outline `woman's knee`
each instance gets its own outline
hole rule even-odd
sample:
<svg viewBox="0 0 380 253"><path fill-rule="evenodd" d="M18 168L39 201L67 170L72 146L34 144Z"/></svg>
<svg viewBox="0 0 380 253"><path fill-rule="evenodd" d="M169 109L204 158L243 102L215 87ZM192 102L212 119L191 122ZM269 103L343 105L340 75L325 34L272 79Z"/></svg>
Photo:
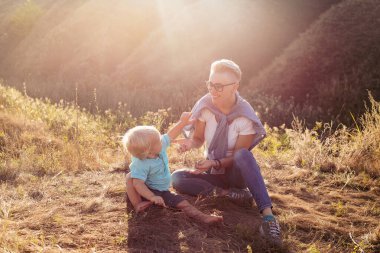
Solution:
<svg viewBox="0 0 380 253"><path fill-rule="evenodd" d="M257 164L252 152L245 148L243 148L234 152L234 157L233 155L234 163L235 167L239 167L240 169L244 169L253 167L257 167Z"/></svg>
<svg viewBox="0 0 380 253"><path fill-rule="evenodd" d="M171 176L172 182L172 184L174 188L178 188L181 184L184 178L186 178L186 174L188 173L188 170L184 169L180 169L173 172Z"/></svg>
<svg viewBox="0 0 380 253"><path fill-rule="evenodd" d="M247 149L245 148L241 148L243 149L240 149L234 152L234 161L239 161L247 159L249 159L253 158L253 156L251 152Z"/></svg>

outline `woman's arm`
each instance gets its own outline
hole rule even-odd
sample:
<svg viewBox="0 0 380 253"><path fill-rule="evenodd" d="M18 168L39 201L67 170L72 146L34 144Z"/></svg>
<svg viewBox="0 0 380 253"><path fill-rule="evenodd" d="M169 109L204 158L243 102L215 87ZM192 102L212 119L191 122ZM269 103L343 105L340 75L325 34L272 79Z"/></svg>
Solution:
<svg viewBox="0 0 380 253"><path fill-rule="evenodd" d="M243 148L248 149L249 149L251 145L255 135L253 134L249 134L251 135L239 135L236 142L233 153L234 152ZM229 156L231 157L227 157L220 159L219 159L221 163L221 167L224 168L228 168L232 166L233 164L233 156Z"/></svg>
<svg viewBox="0 0 380 253"><path fill-rule="evenodd" d="M178 152L184 152L188 151L193 148L199 148L203 145L204 141L205 124L206 123L196 119L194 133L191 139L181 139L174 141L175 143L179 144Z"/></svg>
<svg viewBox="0 0 380 253"><path fill-rule="evenodd" d="M192 139L192 144L191 148L199 148L203 145L204 141L204 136L206 123L199 120L198 119L195 123L195 128L194 133Z"/></svg>
<svg viewBox="0 0 380 253"><path fill-rule="evenodd" d="M236 142L234 149L234 152L240 149L244 148L249 149L253 140L254 136L254 134L249 134L251 135L239 135ZM204 160L198 163L197 163L195 167L198 170L193 173L198 174L208 170L209 168L213 167L217 169L218 169L218 162L215 160ZM233 156L229 156L231 157L227 157L220 159L219 158L220 164L219 168L227 168L232 167L233 163Z"/></svg>

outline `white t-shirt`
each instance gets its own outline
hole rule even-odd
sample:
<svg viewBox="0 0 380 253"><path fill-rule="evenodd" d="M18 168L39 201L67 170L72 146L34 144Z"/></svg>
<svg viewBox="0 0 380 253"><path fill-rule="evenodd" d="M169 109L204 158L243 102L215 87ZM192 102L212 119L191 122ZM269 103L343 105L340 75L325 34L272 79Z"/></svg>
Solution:
<svg viewBox="0 0 380 253"><path fill-rule="evenodd" d="M253 122L247 118L243 117L235 118L229 126L228 135L228 147L227 156L232 156L233 152L237 139L239 135L246 135L255 134L255 131L253 127ZM205 137L206 145L205 155L207 158L207 150L211 142L217 127L217 122L215 116L211 111L207 109L203 109L199 118L199 120L206 123L204 137Z"/></svg>

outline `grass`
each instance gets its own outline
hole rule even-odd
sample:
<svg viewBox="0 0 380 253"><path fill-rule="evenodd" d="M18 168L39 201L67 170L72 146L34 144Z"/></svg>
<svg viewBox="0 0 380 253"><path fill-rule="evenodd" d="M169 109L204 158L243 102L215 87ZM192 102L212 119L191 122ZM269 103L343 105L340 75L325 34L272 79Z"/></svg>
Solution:
<svg viewBox="0 0 380 253"><path fill-rule="evenodd" d="M120 136L130 127L136 124L154 124L163 131L169 124L171 115L170 110L147 112L145 116L137 118L114 111L92 114L71 103L52 103L48 100L33 99L9 88L0 85L0 250L5 252L68 251L84 252L93 251L108 251L131 252L140 251L211 252L326 252L378 252L380 248L380 207L377 202L380 194L379 168L376 159L378 144L374 141L378 136L379 103L372 99L366 113L358 120L358 129L350 129L341 125L334 129L331 124L316 123L314 128L308 130L300 120L295 120L292 128L266 126L269 136L253 151L259 163L274 205L274 210L283 230L284 248L275 250L259 237L258 230L261 218L256 208L239 206L223 198L188 199L202 211L224 215L224 224L217 227L209 227L193 221L180 212L154 207L142 214L137 214L125 206L125 183L126 157L120 146ZM201 150L178 154L172 146L169 150L171 170L190 166L203 155Z"/></svg>
<svg viewBox="0 0 380 253"><path fill-rule="evenodd" d="M342 124L334 128L334 123L326 123L316 122L312 129L307 128L302 120L295 118L290 129L284 127L276 128L268 128L269 137L262 142L259 147L263 152L264 156L269 156L283 164L293 164L299 167L309 168L326 172L342 171L351 171L357 174L364 172L362 186L365 187L367 181L372 177L376 178L380 176L380 166L378 158L380 154L380 103L375 100L369 92L369 98L370 104L366 107L366 111L363 115L359 117L358 122L355 128L349 128Z"/></svg>

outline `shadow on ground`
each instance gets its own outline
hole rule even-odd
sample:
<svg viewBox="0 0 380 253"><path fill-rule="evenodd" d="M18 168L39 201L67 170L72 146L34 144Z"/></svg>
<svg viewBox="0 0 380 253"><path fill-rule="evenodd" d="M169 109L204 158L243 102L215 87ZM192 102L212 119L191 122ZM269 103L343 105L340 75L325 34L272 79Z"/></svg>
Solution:
<svg viewBox="0 0 380 253"><path fill-rule="evenodd" d="M156 206L150 207L146 212L139 214L134 213L129 206L127 207L128 217L128 230L126 234L127 241L126 246L129 252L251 252L271 252L288 252L285 246L281 249L276 249L272 248L260 237L258 229L260 225L261 219L260 215L256 207L242 207L224 198L208 198L202 199L188 198L188 200L201 210L207 213L215 213L224 216L224 223L217 225L205 225L195 221L185 216L182 212L170 209L166 209Z"/></svg>

